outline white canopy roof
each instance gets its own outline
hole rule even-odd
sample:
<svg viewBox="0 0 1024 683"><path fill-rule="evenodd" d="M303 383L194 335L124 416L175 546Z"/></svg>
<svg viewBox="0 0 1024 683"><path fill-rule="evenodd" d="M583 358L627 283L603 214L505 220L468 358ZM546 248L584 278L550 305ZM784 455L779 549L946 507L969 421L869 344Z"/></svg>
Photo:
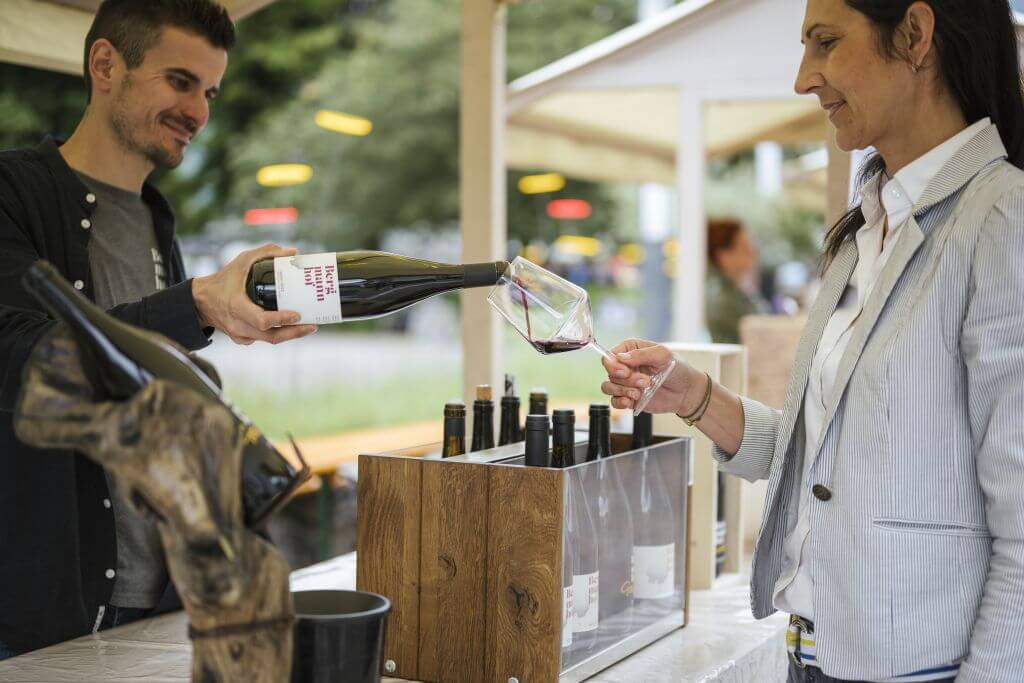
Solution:
<svg viewBox="0 0 1024 683"><path fill-rule="evenodd" d="M805 3L788 0L688 0L510 83L507 91L506 165L513 168L556 170L576 178L603 181L675 183L682 124L680 93L696 96L703 104L703 140L708 156L724 155L766 140L784 143L823 142L827 134L827 120L815 97L796 96L792 87L803 49L799 41Z"/></svg>
<svg viewBox="0 0 1024 683"><path fill-rule="evenodd" d="M80 75L82 69L84 40L100 0L0 0L3 6L0 24L0 60L40 68ZM275 0L220 0L234 19L238 20L273 2Z"/></svg>

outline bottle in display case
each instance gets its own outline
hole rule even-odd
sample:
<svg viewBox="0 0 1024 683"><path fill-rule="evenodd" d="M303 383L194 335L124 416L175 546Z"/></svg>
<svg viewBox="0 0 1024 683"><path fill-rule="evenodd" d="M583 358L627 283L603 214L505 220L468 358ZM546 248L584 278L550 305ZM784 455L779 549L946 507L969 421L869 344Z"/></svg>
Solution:
<svg viewBox="0 0 1024 683"><path fill-rule="evenodd" d="M460 401L454 401L446 404L444 410L443 446L442 457L447 458L465 454L465 441L466 409L465 404Z"/></svg>
<svg viewBox="0 0 1024 683"><path fill-rule="evenodd" d="M715 576L721 575L724 567L726 555L726 545L727 529L725 509L725 473L719 472L717 476L717 510L715 526Z"/></svg>
<svg viewBox="0 0 1024 683"><path fill-rule="evenodd" d="M549 442L550 418L546 415L528 415L526 419L525 460L525 465L535 467L550 467Z"/></svg>
<svg viewBox="0 0 1024 683"><path fill-rule="evenodd" d="M676 531L673 522L673 507L655 457L645 451L641 457L638 495L632 509L635 533L632 557L632 580L635 616L655 617L671 609L675 590L675 551ZM650 414L642 413L634 419L633 443L635 447L645 448L653 442Z"/></svg>
<svg viewBox="0 0 1024 683"><path fill-rule="evenodd" d="M610 433L610 407L605 404L591 404L590 409L590 422L587 461L599 461L593 469L597 479L596 486L587 490L599 492L591 508L594 513L601 545L599 551L600 598L599 603L602 634L613 640L630 632L633 594L631 566L634 532L632 515L627 494L619 472L619 462L606 460L612 456Z"/></svg>
<svg viewBox="0 0 1024 683"><path fill-rule="evenodd" d="M566 474L566 520L565 533L569 538L570 553L573 559L573 572L572 611L573 633L572 654L575 661L584 658L596 649L598 637L599 617L599 560L597 531L578 470L569 470ZM570 468L573 464L574 430L575 416L572 410L555 410L553 416L553 434L552 467Z"/></svg>
<svg viewBox="0 0 1024 683"><path fill-rule="evenodd" d="M499 447L524 440L520 426L520 398L515 395L514 382L511 375L505 374L505 392L501 399L501 407L499 437Z"/></svg>
<svg viewBox="0 0 1024 683"><path fill-rule="evenodd" d="M473 405L473 434L471 446L471 451L477 451L486 450L494 447L494 404L491 398L491 385L479 385L476 389L476 399Z"/></svg>

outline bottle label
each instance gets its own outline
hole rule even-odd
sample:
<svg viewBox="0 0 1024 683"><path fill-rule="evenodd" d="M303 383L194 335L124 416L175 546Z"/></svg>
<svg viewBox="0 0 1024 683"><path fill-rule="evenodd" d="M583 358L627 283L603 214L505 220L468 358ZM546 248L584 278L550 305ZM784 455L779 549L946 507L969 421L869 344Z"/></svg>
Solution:
<svg viewBox="0 0 1024 683"><path fill-rule="evenodd" d="M301 315L300 324L325 324L342 322L340 295L337 284L338 277L336 256L333 252L289 257L278 257L274 258L275 283L278 309L296 311Z"/></svg>
<svg viewBox="0 0 1024 683"><path fill-rule="evenodd" d="M562 648L570 647L572 643L573 623L573 585L563 587L563 602L562 625Z"/></svg>
<svg viewBox="0 0 1024 683"><path fill-rule="evenodd" d="M632 558L632 574L634 597L638 599L654 599L670 597L675 593L674 583L675 571L675 543L661 546L634 546Z"/></svg>
<svg viewBox="0 0 1024 683"><path fill-rule="evenodd" d="M599 618L599 573L595 572L591 574L573 576L573 632L589 632L597 629Z"/></svg>

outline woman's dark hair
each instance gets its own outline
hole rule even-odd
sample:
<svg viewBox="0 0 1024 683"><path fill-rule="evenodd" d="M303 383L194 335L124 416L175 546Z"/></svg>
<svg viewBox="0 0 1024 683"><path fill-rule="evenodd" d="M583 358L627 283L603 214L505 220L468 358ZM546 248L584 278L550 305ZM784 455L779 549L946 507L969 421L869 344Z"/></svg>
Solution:
<svg viewBox="0 0 1024 683"><path fill-rule="evenodd" d="M957 102L965 119L971 124L987 116L997 128L1008 153L1009 163L1024 169L1024 96L1022 92L1018 47L1013 14L1006 0L922 0L930 6L935 16L934 46L942 79ZM896 44L896 31L914 0L844 0L848 6L864 15L874 24L882 53L893 59L904 59ZM825 264L833 259L844 242L866 223L859 205L847 213L827 232L825 239ZM876 153L865 161L858 175L858 184L862 185L885 168L885 161Z"/></svg>
<svg viewBox="0 0 1024 683"><path fill-rule="evenodd" d="M708 261L711 266L718 268L717 257L720 251L731 249L736 238L743 229L742 223L734 218L721 218L719 219L710 219L707 224L707 249Z"/></svg>
<svg viewBox="0 0 1024 683"><path fill-rule="evenodd" d="M92 46L98 39L108 39L123 57L128 69L134 69L143 62L146 52L158 42L163 28L171 26L190 32L205 39L213 46L228 51L234 46L236 39L235 27L226 9L214 0L104 0L100 5L86 38L84 49L84 76L86 83L87 100L91 98L92 81L89 71L89 56Z"/></svg>

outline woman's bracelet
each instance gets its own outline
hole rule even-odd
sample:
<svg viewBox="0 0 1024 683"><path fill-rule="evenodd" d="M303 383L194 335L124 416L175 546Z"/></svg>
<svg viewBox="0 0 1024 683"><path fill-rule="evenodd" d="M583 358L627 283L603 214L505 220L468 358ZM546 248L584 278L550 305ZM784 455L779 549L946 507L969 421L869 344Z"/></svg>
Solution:
<svg viewBox="0 0 1024 683"><path fill-rule="evenodd" d="M707 386L701 402L695 411L688 415L678 415L687 425L692 427L702 419L710 403L713 383L709 373L705 372L707 380Z"/></svg>

